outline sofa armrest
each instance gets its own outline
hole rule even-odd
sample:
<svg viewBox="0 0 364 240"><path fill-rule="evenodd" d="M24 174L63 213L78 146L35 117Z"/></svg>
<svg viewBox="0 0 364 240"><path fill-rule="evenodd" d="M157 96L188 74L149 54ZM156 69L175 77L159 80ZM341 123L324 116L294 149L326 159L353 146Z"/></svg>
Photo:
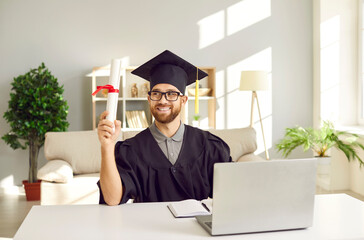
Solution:
<svg viewBox="0 0 364 240"><path fill-rule="evenodd" d="M37 175L38 179L50 182L65 183L66 183L73 179L73 171L71 166L68 162L61 160L53 160L48 162L43 166L43 167L38 170L38 174Z"/></svg>
<svg viewBox="0 0 364 240"><path fill-rule="evenodd" d="M252 153L251 154L247 154L242 156L239 158L238 159L236 162L249 162L256 161L254 162L261 161L266 161L265 159Z"/></svg>
<svg viewBox="0 0 364 240"><path fill-rule="evenodd" d="M250 153L254 153L257 148L256 137L256 133L254 128L248 127L246 128L216 130L214 129L208 130L213 134L219 137L225 141L228 145L230 149L230 155L235 163L240 157Z"/></svg>

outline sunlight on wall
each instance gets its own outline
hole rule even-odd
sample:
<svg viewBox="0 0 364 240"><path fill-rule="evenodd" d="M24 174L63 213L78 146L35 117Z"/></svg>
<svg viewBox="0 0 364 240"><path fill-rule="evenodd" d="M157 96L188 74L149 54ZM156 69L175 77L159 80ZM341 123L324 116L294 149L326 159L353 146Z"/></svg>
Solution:
<svg viewBox="0 0 364 240"><path fill-rule="evenodd" d="M199 47L200 49L208 46L224 38L225 25L224 22L225 15L224 11L220 11L218 12L213 14L200 20L197 24L198 25L200 30L199 33Z"/></svg>
<svg viewBox="0 0 364 240"><path fill-rule="evenodd" d="M258 22L262 20L271 16L271 4L270 0L245 0L235 4L231 6L227 9L227 35L231 35Z"/></svg>
<svg viewBox="0 0 364 240"><path fill-rule="evenodd" d="M320 89L321 107L320 105L321 113L321 120L330 120L334 122L339 119L339 105L340 71L340 16L335 16L326 21L321 23L320 28L320 40L321 57L320 61L321 67L321 76Z"/></svg>
<svg viewBox="0 0 364 240"><path fill-rule="evenodd" d="M241 61L229 66L227 69L227 79L230 79L227 83L227 92L226 96L227 102L226 106L227 120L227 128L232 128L247 127L250 123L251 101L251 92L247 91L240 91L238 90L240 83L240 77L241 71L248 70L262 70L271 73L272 71L272 48L269 47ZM272 93L271 89L272 81L272 77L270 73L270 91L259 91L257 92L263 124L265 137L267 146L268 149L272 147ZM254 127L257 133L258 149L256 153L264 152L264 147L260 123L259 120L259 116L256 103L255 102L254 111Z"/></svg>
<svg viewBox="0 0 364 240"><path fill-rule="evenodd" d="M243 0L231 6L224 10L219 11L204 18L197 22L199 29L199 49L201 49L211 45L225 38L226 37L238 32L271 16L271 0Z"/></svg>
<svg viewBox="0 0 364 240"><path fill-rule="evenodd" d="M225 15L224 11L220 11L216 13L204 18L197 23L199 27L199 48L201 49L206 47L224 38L225 25L224 22Z"/></svg>

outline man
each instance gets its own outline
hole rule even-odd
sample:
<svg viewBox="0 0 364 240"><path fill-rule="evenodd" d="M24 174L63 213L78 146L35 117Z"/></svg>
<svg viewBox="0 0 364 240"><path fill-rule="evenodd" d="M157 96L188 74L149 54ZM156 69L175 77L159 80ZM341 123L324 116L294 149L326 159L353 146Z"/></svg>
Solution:
<svg viewBox="0 0 364 240"><path fill-rule="evenodd" d="M184 93L187 85L208 75L171 52L167 50L131 72L149 81L151 90L148 94L148 100L151 112L155 119L152 125L134 137L115 144L116 139L120 132L121 125L120 121L111 122L106 120L107 112L102 113L98 127L98 134L101 145L102 159L99 184L100 192L100 203L105 203L109 205L115 205L126 202L133 198L135 202L176 201L187 199L194 199L201 200L212 196L213 165L217 162L231 162L230 150L226 143L218 137L208 132L182 124L180 117L180 113L188 98Z"/></svg>

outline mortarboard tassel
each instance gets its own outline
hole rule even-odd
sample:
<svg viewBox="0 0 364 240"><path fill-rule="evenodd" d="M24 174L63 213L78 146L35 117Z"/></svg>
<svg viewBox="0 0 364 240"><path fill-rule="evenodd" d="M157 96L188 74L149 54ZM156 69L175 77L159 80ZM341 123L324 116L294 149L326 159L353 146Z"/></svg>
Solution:
<svg viewBox="0 0 364 240"><path fill-rule="evenodd" d="M199 68L197 67L196 66L197 70L196 82L195 93L195 115L198 115L199 113L199 83L198 76Z"/></svg>

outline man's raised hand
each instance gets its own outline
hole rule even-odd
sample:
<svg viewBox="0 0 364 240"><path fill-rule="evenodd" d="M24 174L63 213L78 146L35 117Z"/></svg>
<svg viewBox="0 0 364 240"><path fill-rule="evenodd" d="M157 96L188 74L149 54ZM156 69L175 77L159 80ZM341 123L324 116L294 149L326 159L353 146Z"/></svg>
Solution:
<svg viewBox="0 0 364 240"><path fill-rule="evenodd" d="M98 137L100 142L102 146L111 144L114 145L117 138L120 132L121 127L121 123L119 120L115 120L114 123L106 119L106 118L109 113L108 111L104 111L100 116L100 118L98 126ZM114 125L115 127L115 131L113 131Z"/></svg>

